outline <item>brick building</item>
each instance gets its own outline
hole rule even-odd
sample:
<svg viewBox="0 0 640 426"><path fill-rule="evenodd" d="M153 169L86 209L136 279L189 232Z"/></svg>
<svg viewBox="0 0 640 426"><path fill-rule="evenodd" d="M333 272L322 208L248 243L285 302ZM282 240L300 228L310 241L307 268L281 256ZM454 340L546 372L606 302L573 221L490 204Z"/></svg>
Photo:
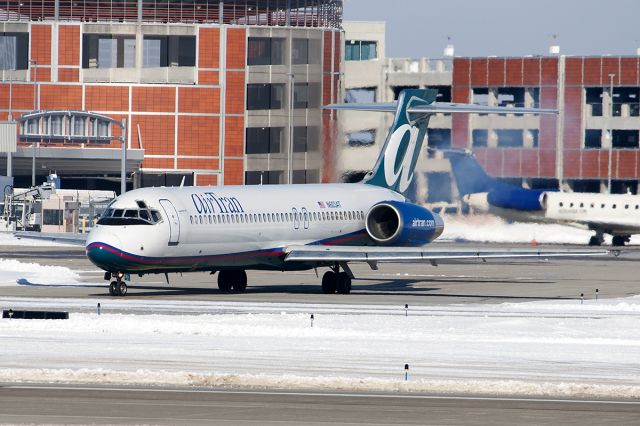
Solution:
<svg viewBox="0 0 640 426"><path fill-rule="evenodd" d="M19 147L13 158L13 172L18 186L30 184L34 156L39 183L49 171L57 171L64 187L118 187L120 142L100 137L119 136L120 128L105 122L90 122L74 111L99 113L118 121L127 119L128 173L132 186L178 184L184 175L190 185L307 182L331 179L334 135L333 114L321 112L320 105L337 101L341 75L341 0L211 0L160 2L133 0L81 2L9 0L0 5L0 71L0 120L6 120L10 112L14 119L35 111L52 111L48 117L21 122Z"/></svg>
<svg viewBox="0 0 640 426"><path fill-rule="evenodd" d="M564 186L576 191L599 191L607 189L609 174L609 156L611 152L611 170L612 192L637 192L637 181L639 176L640 136L640 56L620 57L605 56L591 57L550 56L544 57L501 58L455 58L453 63L452 98L454 102L470 102L493 105L534 106L560 109L560 116L474 115L457 115L452 118L452 146L472 149L492 175L508 178L522 178L532 187Z"/></svg>

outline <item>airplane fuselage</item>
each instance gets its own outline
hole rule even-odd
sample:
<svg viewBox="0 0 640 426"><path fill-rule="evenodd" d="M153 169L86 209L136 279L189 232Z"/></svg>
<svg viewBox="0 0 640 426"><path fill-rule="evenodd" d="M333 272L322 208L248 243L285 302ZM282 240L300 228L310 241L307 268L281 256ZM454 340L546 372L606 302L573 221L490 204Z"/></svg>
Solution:
<svg viewBox="0 0 640 426"><path fill-rule="evenodd" d="M284 263L284 248L289 245L319 244L324 245L376 245L365 229L365 216L372 206L383 201L405 201L404 196L385 188L362 184L318 184L314 185L288 185L160 188L137 189L117 198L108 208L126 215L140 217L140 210L156 211L162 218L154 223L135 222L128 225L127 218L103 220L89 234L86 247L88 258L107 272L144 273L236 269L300 270L312 268L314 264ZM434 238L442 232L442 221L434 214L440 228Z"/></svg>

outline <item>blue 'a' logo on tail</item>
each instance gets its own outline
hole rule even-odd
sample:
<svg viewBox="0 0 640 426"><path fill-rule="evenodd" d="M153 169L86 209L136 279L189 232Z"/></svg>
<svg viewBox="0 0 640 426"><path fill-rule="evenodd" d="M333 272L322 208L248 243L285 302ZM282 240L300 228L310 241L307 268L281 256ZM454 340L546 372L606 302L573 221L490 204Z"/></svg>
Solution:
<svg viewBox="0 0 640 426"><path fill-rule="evenodd" d="M400 93L394 121L381 153L373 169L362 182L369 184L388 188L404 195L413 180L415 168L425 138L428 121L431 114L427 113L409 113L408 108L434 103L438 90L429 90L407 89Z"/></svg>

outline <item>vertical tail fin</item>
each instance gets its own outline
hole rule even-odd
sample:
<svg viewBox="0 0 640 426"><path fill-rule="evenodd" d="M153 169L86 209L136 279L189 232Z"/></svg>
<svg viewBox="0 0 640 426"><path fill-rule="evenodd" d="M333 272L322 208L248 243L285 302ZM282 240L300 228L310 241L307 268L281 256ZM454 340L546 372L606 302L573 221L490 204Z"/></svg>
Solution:
<svg viewBox="0 0 640 426"><path fill-rule="evenodd" d="M380 155L372 171L364 178L363 182L368 184L385 187L404 195L409 188L414 176L415 167L425 138L428 121L432 113L409 113L408 108L432 104L435 100L438 90L427 90L409 89L401 92L397 105L394 121Z"/></svg>
<svg viewBox="0 0 640 426"><path fill-rule="evenodd" d="M454 177L455 178L459 193L461 196L474 193L488 192L497 187L498 181L488 175L471 152L452 152L448 154L451 164Z"/></svg>

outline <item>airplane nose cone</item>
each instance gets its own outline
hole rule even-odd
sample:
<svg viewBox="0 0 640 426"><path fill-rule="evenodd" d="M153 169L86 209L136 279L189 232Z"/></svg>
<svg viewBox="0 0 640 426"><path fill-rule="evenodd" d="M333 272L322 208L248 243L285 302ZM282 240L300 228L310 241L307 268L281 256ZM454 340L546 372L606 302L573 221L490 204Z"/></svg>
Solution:
<svg viewBox="0 0 640 426"><path fill-rule="evenodd" d="M115 272L120 271L122 259L118 252L118 247L121 247L121 240L113 233L100 228L93 229L87 238L86 251L86 255L91 262L105 271Z"/></svg>

